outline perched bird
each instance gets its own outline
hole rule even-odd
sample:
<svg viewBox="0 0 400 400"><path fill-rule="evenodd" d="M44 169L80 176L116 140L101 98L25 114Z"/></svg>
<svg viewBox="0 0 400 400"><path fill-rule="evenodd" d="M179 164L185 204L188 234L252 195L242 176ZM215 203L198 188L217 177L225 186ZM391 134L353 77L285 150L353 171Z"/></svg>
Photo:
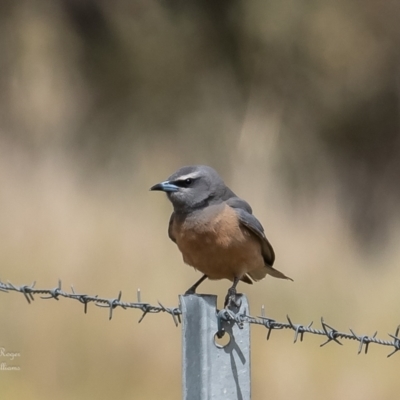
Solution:
<svg viewBox="0 0 400 400"><path fill-rule="evenodd" d="M262 225L252 213L252 209L248 203L235 195L225 184L221 177L213 168L203 165L183 166L166 180L151 187L152 191L165 191L174 208L169 222L168 234L171 240L176 243L183 256L184 262L205 274L196 283L187 290L185 294L194 294L198 286L207 278L212 280L227 279L233 282L225 299L225 306L235 302L236 288L239 280L251 284L262 279L268 274L274 277L284 279L291 279L273 267L275 257L274 250L265 235Z"/></svg>

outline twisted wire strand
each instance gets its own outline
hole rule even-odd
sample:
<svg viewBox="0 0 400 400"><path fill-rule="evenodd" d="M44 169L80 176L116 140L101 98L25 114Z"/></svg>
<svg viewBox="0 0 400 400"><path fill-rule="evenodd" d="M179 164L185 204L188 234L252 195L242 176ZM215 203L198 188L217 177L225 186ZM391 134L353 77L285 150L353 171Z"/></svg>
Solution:
<svg viewBox="0 0 400 400"><path fill-rule="evenodd" d="M35 286L36 282L34 282L30 285L15 285L10 282L6 283L0 282L0 291L6 292L15 291L23 294L29 304L35 300L34 295L41 295L40 299L53 299L57 300L61 297L77 300L84 305L84 312L87 314L88 304L92 302L97 306L109 309L109 319L112 319L114 309L118 307L125 309L131 308L142 310L142 315L139 320L140 323L147 314L156 314L162 312L164 312L172 316L173 319L176 326L181 322L180 318L181 312L180 308L176 307L165 307L159 302L157 306L146 303L141 301L141 293L139 288L137 292L137 302L125 302L121 300L122 296L121 290L116 298L103 298L96 295L92 295L77 293L72 285L71 288L71 292L65 292L62 288L62 284L59 279L57 287L50 289L36 289Z"/></svg>
<svg viewBox="0 0 400 400"><path fill-rule="evenodd" d="M377 337L377 331L372 336L356 334L351 328L348 332L341 332L329 325L321 318L321 329L312 328L313 322L306 325L293 323L289 316L287 316L287 322L279 322L266 316L263 306L261 316L256 317L244 314L235 314L231 309L222 309L217 312L218 326L218 330L217 335L222 336L224 332L223 327L223 322L235 322L241 329L245 323L265 326L267 333L266 339L269 340L273 330L277 330L288 329L294 331L294 343L303 341L304 335L308 334L324 336L326 340L319 346L322 347L331 342L342 345L339 339L353 340L359 342L358 353L359 355L363 349L366 355L371 344L393 347L392 351L387 357L391 356L400 350L400 340L399 335L400 329L400 325L398 325L394 334L388 334L393 340L384 340ZM139 288L137 292L137 302L126 302L121 300L122 296L121 290L116 298L103 298L96 295L92 295L77 293L72 285L71 292L65 292L62 288L62 284L60 280L55 288L49 289L39 289L35 288L36 281L29 285L15 285L10 282L4 284L0 279L0 291L7 293L11 291L22 293L29 304L36 299L33 295L41 295L40 299L53 299L57 300L61 297L77 300L84 305L84 312L87 314L88 304L92 302L97 306L109 309L109 319L112 319L114 309L120 307L124 309L132 308L141 310L142 314L138 322L140 323L146 315L151 314L166 313L171 316L176 326L181 322L181 316L182 312L180 307L166 307L159 302L157 306L141 301L141 293Z"/></svg>

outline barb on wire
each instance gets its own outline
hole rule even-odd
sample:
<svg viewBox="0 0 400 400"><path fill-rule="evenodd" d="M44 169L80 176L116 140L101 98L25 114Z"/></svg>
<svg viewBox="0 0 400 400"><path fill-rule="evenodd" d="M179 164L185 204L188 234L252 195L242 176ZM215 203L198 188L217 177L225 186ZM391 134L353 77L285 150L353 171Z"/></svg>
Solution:
<svg viewBox="0 0 400 400"><path fill-rule="evenodd" d="M289 316L287 316L287 322L279 322L265 315L264 305L261 310L261 316L255 317L244 314L238 314L229 309L218 310L217 314L218 330L217 335L223 332L222 325L222 321L230 321L242 328L244 323L260 325L264 326L268 330L266 338L269 341L272 330L277 330L288 329L294 331L294 343L297 343L298 339L302 342L305 334L319 335L324 337L325 341L319 346L322 347L331 342L342 345L339 339L353 340L359 342L358 355L363 351L367 354L370 344L373 344L392 347L392 352L386 357L390 357L400 350L400 325L398 325L394 334L387 334L394 340L385 340L377 338L377 331L372 336L356 334L351 328L349 333L339 331L329 325L321 318L321 329L312 328L313 321L307 325L293 323ZM30 305L35 299L34 295L43 295L39 298L46 299L53 299L58 300L62 297L76 300L84 305L84 312L87 313L88 304L92 302L97 306L109 309L109 319L112 319L114 309L119 307L125 309L131 308L141 310L142 314L138 322L140 323L147 314L156 314L162 312L169 314L172 318L176 326L181 322L181 309L178 307L166 307L159 302L157 306L142 302L140 289L137 290L137 302L123 302L121 290L116 298L109 299L100 297L97 295L80 294L76 292L73 286L71 286L71 293L65 292L62 288L61 280L58 282L58 286L52 289L35 289L35 281L30 285L26 285L16 286L10 282L6 283L0 282L0 292L8 292L13 291L22 293Z"/></svg>
<svg viewBox="0 0 400 400"><path fill-rule="evenodd" d="M57 288L49 289L35 289L35 281L30 285L24 285L18 286L14 285L10 282L6 283L0 282L0 291L4 292L15 291L23 294L30 305L35 300L34 295L43 295L39 298L46 299L53 299L57 300L61 297L77 300L84 305L84 312L87 313L88 303L93 302L96 306L110 309L109 310L109 319L111 320L113 316L113 312L115 308L119 307L123 309L131 308L141 310L143 314L139 320L139 324L147 314L153 314L163 312L171 315L176 326L177 326L180 321L181 310L177 307L165 307L159 303L159 306L154 306L141 301L141 296L140 291L138 288L137 296L138 302L124 302L121 300L122 296L122 292L120 291L117 297L110 299L102 298L97 295L89 295L76 293L74 287L71 285L71 293L63 291L61 282L59 279Z"/></svg>
<svg viewBox="0 0 400 400"><path fill-rule="evenodd" d="M321 318L322 329L318 329L312 328L313 321L309 325L294 324L288 316L287 317L288 322L278 322L265 316L264 305L261 310L261 316L255 317L244 315L236 315L232 316L232 312L219 312L218 317L227 321L234 321L239 324L245 322L253 324L262 325L266 327L268 331L267 336L267 340L269 340L272 330L289 329L294 330L294 343L296 343L298 338L302 341L305 333L324 336L326 337L326 341L320 345L320 347L324 346L328 343L333 341L340 345L342 345L338 338L342 339L355 340L359 342L358 354L360 354L364 347L364 353L367 354L369 347L371 343L384 346L389 346L393 348L393 350L387 357L391 356L395 353L400 350L400 340L399 335L400 329L400 325L398 326L394 335L388 334L393 340L385 340L377 338L377 331L372 336L364 335L357 335L351 328L349 333L341 332L330 326Z"/></svg>

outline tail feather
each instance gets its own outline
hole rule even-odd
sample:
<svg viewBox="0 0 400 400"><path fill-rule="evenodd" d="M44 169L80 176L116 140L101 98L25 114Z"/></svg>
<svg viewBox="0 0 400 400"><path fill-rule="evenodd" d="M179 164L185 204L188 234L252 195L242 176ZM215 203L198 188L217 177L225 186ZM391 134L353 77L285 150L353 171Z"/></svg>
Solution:
<svg viewBox="0 0 400 400"><path fill-rule="evenodd" d="M266 277L268 270L264 267L254 270L253 270L247 273L254 281L258 281Z"/></svg>
<svg viewBox="0 0 400 400"><path fill-rule="evenodd" d="M262 268L261 268L248 272L248 274L254 281L258 281L264 278L268 274L276 278L283 279L287 279L292 281L294 280L289 277L288 277L284 274L271 266L267 265L266 265Z"/></svg>
<svg viewBox="0 0 400 400"><path fill-rule="evenodd" d="M287 276L281 272L271 266L267 265L266 264L267 274L268 274L276 278L283 279L285 279L293 281L293 279Z"/></svg>

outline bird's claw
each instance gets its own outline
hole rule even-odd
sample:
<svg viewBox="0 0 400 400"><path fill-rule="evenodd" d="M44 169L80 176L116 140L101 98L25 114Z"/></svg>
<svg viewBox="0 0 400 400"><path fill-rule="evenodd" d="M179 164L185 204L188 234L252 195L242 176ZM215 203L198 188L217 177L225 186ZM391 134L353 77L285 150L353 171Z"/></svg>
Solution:
<svg viewBox="0 0 400 400"><path fill-rule="evenodd" d="M237 297L236 293L231 294L229 293L225 296L224 308L229 309L233 308L231 307L233 306L239 309L241 305L241 301L238 299L235 298Z"/></svg>

